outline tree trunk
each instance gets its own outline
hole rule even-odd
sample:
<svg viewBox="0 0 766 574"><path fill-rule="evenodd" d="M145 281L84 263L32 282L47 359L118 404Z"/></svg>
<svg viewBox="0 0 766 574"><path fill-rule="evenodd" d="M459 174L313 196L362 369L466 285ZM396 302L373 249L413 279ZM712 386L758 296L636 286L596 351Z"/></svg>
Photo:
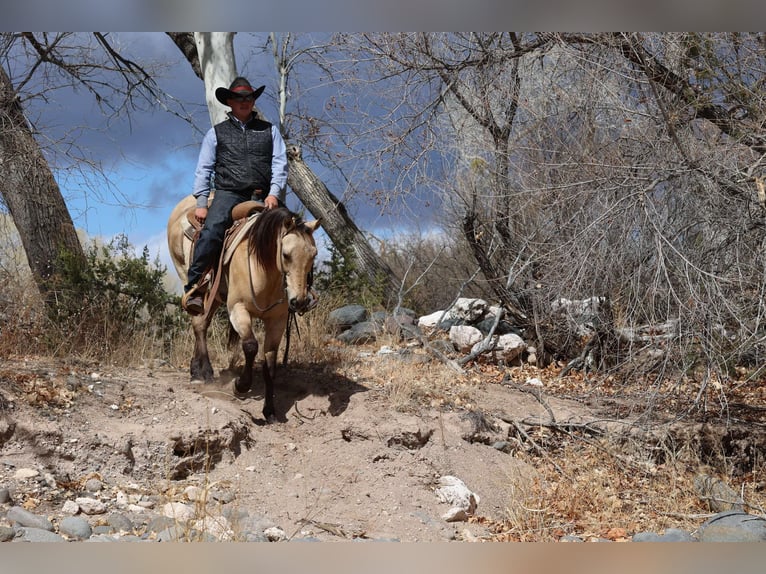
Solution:
<svg viewBox="0 0 766 574"><path fill-rule="evenodd" d="M375 285L381 282L384 289L395 299L400 287L400 283L388 265L381 259L349 216L343 203L335 197L302 159L300 147L296 145L288 145L289 170L288 183L311 213L321 219L322 227L336 246L348 246L358 270Z"/></svg>
<svg viewBox="0 0 766 574"><path fill-rule="evenodd" d="M322 227L335 245L349 248L349 253L357 270L375 284L382 280L384 289L394 297L401 285L390 268L372 248L367 240L348 214L344 206L329 190L302 159L300 147L288 143L288 184L311 214L322 221ZM215 87L223 85L228 86L236 75L232 33L193 33L197 49L194 53L190 48L190 33L169 33L170 37L184 54L195 72L205 83L207 100L213 125L225 118L225 110L214 98ZM216 74L212 78L205 74ZM264 116L256 109L260 118Z"/></svg>
<svg viewBox="0 0 766 574"><path fill-rule="evenodd" d="M60 255L65 251L85 264L85 256L63 197L38 143L34 138L10 80L4 69L0 66L0 193L8 209L20 236L34 279L47 304L51 306L55 304L50 281L56 274Z"/></svg>

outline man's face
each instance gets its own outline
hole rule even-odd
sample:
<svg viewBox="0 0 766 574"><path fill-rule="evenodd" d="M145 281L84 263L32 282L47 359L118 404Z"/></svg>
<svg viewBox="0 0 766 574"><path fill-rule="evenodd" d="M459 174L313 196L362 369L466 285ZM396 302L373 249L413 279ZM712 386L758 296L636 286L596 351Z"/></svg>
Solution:
<svg viewBox="0 0 766 574"><path fill-rule="evenodd" d="M252 95L246 96L236 96L227 99L227 105L231 108L234 115L239 119L243 119L249 116L252 111L254 104L254 99Z"/></svg>

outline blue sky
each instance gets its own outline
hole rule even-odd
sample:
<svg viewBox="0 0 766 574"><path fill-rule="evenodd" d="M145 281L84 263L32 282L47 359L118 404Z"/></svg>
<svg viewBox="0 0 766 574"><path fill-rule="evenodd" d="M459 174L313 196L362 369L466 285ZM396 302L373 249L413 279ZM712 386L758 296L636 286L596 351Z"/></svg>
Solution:
<svg viewBox="0 0 766 574"><path fill-rule="evenodd" d="M166 75L158 80L161 86L181 103L192 119L192 124L160 109L152 109L122 117L107 124L104 116L87 94L61 90L51 92L46 103L32 102L27 111L51 141L61 141L65 136L76 143L75 155L82 155L99 164L100 170L88 170L55 153L56 146L48 148L51 163L60 167L53 172L68 205L76 227L85 231L89 237L106 241L119 234L125 234L139 253L147 245L151 254L172 270L167 251L165 232L167 217L175 204L191 191L199 144L210 123L204 100L204 86L167 35L160 32L120 34L117 39L129 47L129 55L138 62L143 59L173 62ZM350 199L344 196L344 184L334 173L318 164L311 166L335 195L342 198L359 228L379 236L394 234L399 227L410 225L400 216L381 216L379 209L364 198ZM253 38L245 34L237 34L234 43L239 70L256 84L264 83L268 88L258 101L259 109L270 119L277 116L274 94L274 76L269 55L248 59ZM302 206L291 191L288 196L288 205L295 210ZM317 236L321 247L327 239L321 231ZM258 34L254 40L264 42L265 34Z"/></svg>

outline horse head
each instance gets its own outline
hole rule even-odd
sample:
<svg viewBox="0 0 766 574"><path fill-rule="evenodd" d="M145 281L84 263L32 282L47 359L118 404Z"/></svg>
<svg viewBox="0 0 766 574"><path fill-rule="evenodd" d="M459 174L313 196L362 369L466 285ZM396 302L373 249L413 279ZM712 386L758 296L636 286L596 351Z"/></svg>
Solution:
<svg viewBox="0 0 766 574"><path fill-rule="evenodd" d="M317 248L312 234L319 226L319 220L304 222L292 216L285 224L284 231L281 239L280 258L279 264L284 277L286 296L290 310L302 315L316 304L316 297L311 289L314 261L317 254Z"/></svg>

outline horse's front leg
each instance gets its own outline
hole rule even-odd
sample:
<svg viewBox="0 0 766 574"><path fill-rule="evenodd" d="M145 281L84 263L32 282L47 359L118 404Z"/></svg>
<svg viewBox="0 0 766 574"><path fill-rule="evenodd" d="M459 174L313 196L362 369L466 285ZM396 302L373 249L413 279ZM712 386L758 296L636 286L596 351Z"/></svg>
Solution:
<svg viewBox="0 0 766 574"><path fill-rule="evenodd" d="M287 324L287 314L285 313L284 317L280 317L271 319L264 319L264 326L265 331L264 342L264 362L263 366L264 388L264 401L263 414L267 421L271 422L276 420L275 401L275 387L274 382L276 374L277 355L282 336Z"/></svg>
<svg viewBox="0 0 766 574"><path fill-rule="evenodd" d="M241 373L235 382L235 390L239 393L245 393L249 391L252 385L253 371L254 362L258 352L258 343L252 331L252 318L242 303L237 303L229 308L229 317L231 325L238 334L240 338L245 359L245 363Z"/></svg>
<svg viewBox="0 0 766 574"><path fill-rule="evenodd" d="M206 317L203 315L192 317L191 322L193 331L195 338L194 353L190 365L190 373L192 381L202 381L206 383L212 382L214 377L214 373L209 357L207 343L207 333L211 320L212 312Z"/></svg>

